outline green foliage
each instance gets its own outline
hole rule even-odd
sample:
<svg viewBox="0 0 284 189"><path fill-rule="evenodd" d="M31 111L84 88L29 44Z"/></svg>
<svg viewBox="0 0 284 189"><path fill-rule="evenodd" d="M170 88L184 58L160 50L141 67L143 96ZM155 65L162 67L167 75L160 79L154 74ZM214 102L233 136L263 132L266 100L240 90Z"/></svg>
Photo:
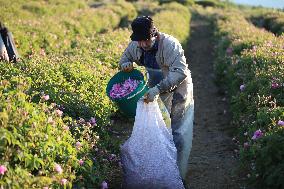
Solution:
<svg viewBox="0 0 284 189"><path fill-rule="evenodd" d="M204 7L220 7L218 8L222 7L221 8L225 7L225 3L218 0L196 0L195 3L195 4L200 5Z"/></svg>
<svg viewBox="0 0 284 189"><path fill-rule="evenodd" d="M284 177L283 173L284 167L284 163L282 157L283 157L284 143L284 130L282 129L278 129L272 134L270 134L262 140L260 145L262 145L255 149L256 162L256 166L254 171L253 172L253 177L255 177L255 181L254 181L258 188L283 188L284 186ZM263 181L267 184L264 186L260 185ZM284 109L281 110L284 111Z"/></svg>
<svg viewBox="0 0 284 189"><path fill-rule="evenodd" d="M88 5L83 1L35 1L27 2L18 0L12 2L4 1L0 2L5 8L5 13L1 14L1 18L12 32L23 60L18 63L0 62L0 81L14 84L14 79L18 77L28 82L27 87L21 91L16 91L22 84L11 87L11 93L16 93L26 98L19 100L6 93L7 88L1 88L0 92L1 96L0 114L5 118L8 107L14 110L8 114L9 121L16 121L5 130L1 128L1 136L16 137L8 140L24 145L22 151L27 157L20 160L17 156L19 151L19 147L6 142L1 144L0 164L6 166L8 170L2 177L0 185L5 188L9 186L13 188L40 188L47 186L54 188L65 188L60 183L62 178L68 179L66 188L77 187L98 188L103 180L112 180L113 170L118 169L117 158L113 158L118 147L112 144L107 132L110 113L115 110L114 104L111 103L105 93L106 84L109 79L117 70L117 62L129 40L130 31L121 29L111 31L123 22L136 17L136 10L131 4L121 1L106 4L93 8ZM21 127L20 121L24 118L18 107L28 112L27 120L22 130L13 129L17 125ZM60 164L65 173L58 175L54 173L55 163ZM55 115L56 109L63 111L64 119ZM90 118L96 118L96 125L90 125ZM75 146L76 142L81 142L82 146L79 151ZM43 102L43 95L49 95L49 99ZM32 107L30 111L23 109L27 106ZM79 160L84 161L83 165L79 165ZM18 106L24 101L24 107ZM43 148L47 140L48 146ZM63 130L68 126L69 130ZM25 142L29 148L25 148ZM50 132L45 131L48 127ZM5 154L10 155L5 158Z"/></svg>
<svg viewBox="0 0 284 189"><path fill-rule="evenodd" d="M97 186L109 175L115 164L116 159L105 160L112 156L106 150L109 139L107 134L102 126L102 117L97 114L97 122L92 124L82 118L76 121L66 115L65 108L63 111L64 119L61 116L62 105L54 103L52 96L61 94L50 94L50 99L44 100L43 96L47 93L37 93L32 86L36 79L28 76L18 70L12 65L6 63L7 66L0 65L6 70L1 70L0 89L0 130L1 134L0 153L1 155L0 164L6 166L9 171L2 177L4 182L0 182L0 186L16 188L19 186L24 186L20 188L41 188L46 185L55 188L64 187L60 185L61 179L68 179L68 189L73 185L78 186L90 187ZM65 173L59 174L55 174L55 165L60 164ZM55 77L48 80L56 82L55 78L59 75L50 75ZM52 73L52 69L47 67L45 71ZM79 160L83 160L83 165L78 164ZM77 142L81 143L80 147L77 147ZM36 99L36 103L30 101ZM104 110L102 107L97 110ZM96 131L100 132L99 136ZM64 86L68 86L67 82ZM33 69L31 67L26 69Z"/></svg>
<svg viewBox="0 0 284 189"><path fill-rule="evenodd" d="M194 4L194 0L159 0L160 5L161 4L175 2L180 3L184 5L192 6Z"/></svg>
<svg viewBox="0 0 284 189"><path fill-rule="evenodd" d="M277 10L273 10L260 8L256 8L249 11L246 12L248 12L247 15L248 19L252 21L255 25L259 27L264 28L269 31L270 31L279 36L280 35L284 32L284 15L283 11Z"/></svg>
<svg viewBox="0 0 284 189"><path fill-rule="evenodd" d="M2 80L0 86L1 90L0 97L0 123L1 141L0 146L1 160L1 165L6 165L8 169L7 173L1 180L1 186L7 187L36 188L41 188L44 186L51 186L58 187L60 184L60 180L64 178L68 180L69 186L71 186L72 181L75 177L75 170L78 165L77 152L74 145L75 141L68 130L64 130L65 125L63 120L53 105L48 106L44 103L34 104L29 101L29 97L25 93L29 87L30 79L21 77L13 76L10 81ZM63 170L62 174L56 174L54 168L55 164L61 164Z"/></svg>
<svg viewBox="0 0 284 189"><path fill-rule="evenodd" d="M146 1L138 1L134 3L134 5L138 11L139 15L149 15L151 16L155 14L156 13L157 13L156 11L160 6L158 1L152 1L148 0Z"/></svg>
<svg viewBox="0 0 284 189"><path fill-rule="evenodd" d="M110 102L105 93L106 84L110 77L116 72L117 62L121 53L127 42L124 40L130 36L129 32L125 30L116 30L116 31L101 35L85 41L77 40L79 46L73 49L68 52L69 56L64 56L54 55L46 57L35 53L31 59L27 59L19 64L7 64L3 61L0 69L1 79L10 79L11 76L21 74L32 79L32 87L27 93L34 94L32 98L33 102L38 102L42 93L50 96L50 102L54 102L60 105L66 115L70 116L76 119L80 117L82 118L89 119L92 117L96 117L98 125L95 129L103 136L102 127L109 124L109 113L114 110L114 105ZM85 54L86 51L95 53Z"/></svg>
<svg viewBox="0 0 284 189"><path fill-rule="evenodd" d="M86 37L90 37L96 34L110 30L117 27L121 24L136 17L137 13L133 5L124 1L119 1L112 3L105 3L97 7L93 7L82 0L78 1L57 1L53 0L49 1L31 1L27 2L17 1L0 1L1 6L6 10L0 15L0 21L7 25L10 30L13 31L17 46L21 55L26 57L35 52L43 52L49 54L57 52L60 53L65 53L68 49L73 48L77 40Z"/></svg>
<svg viewBox="0 0 284 189"><path fill-rule="evenodd" d="M218 81L228 89L231 97L231 109L233 113L235 125L238 127L238 136L240 151L243 167L252 175L249 180L259 188L283 188L283 161L280 157L284 156L282 149L284 136L283 127L278 122L284 119L284 91L284 63L284 52L283 50L284 38L275 36L271 33L257 28L246 20L239 11L230 10L230 12L224 13L218 13L219 20L216 20L216 38L217 45L216 52L217 60L215 66L216 73L218 74ZM258 138L253 138L257 130L261 131L262 135Z"/></svg>
<svg viewBox="0 0 284 189"><path fill-rule="evenodd" d="M190 30L190 23L191 15L188 8L180 4L176 3L168 3L170 4L165 4L161 6L158 10L155 10L159 13L156 13L153 17L154 22L157 27L161 32L169 34L175 37L176 37L184 46L189 38Z"/></svg>
<svg viewBox="0 0 284 189"><path fill-rule="evenodd" d="M120 0L110 2L74 0L52 0L26 1L22 0L8 1L0 0L1 10L0 20L4 22L12 32L18 49L23 59L18 63L0 62L0 130L2 138L0 145L0 165L6 166L8 170L1 176L0 187L23 188L41 188L45 186L52 188L95 188L99 188L102 181L106 180L111 183L113 176L119 169L118 159L115 153L119 152L119 144L114 144L109 135L110 114L117 109L105 93L106 84L112 75L117 72L119 58L129 42L130 31L126 28L122 29L119 27L128 26L129 21L136 17L137 11L133 4ZM183 42L187 39L189 34L190 14L187 8L177 3L154 7L161 16L169 15L172 20L166 19L159 23L159 27L164 28ZM173 24L178 19L181 24L182 31L170 30L169 24ZM54 168L57 163L63 168L63 174L58 174ZM61 185L61 179L67 179L67 186ZM95 117L96 123L90 123ZM50 95L48 99L44 99L46 95ZM76 146L80 141L80 147Z"/></svg>

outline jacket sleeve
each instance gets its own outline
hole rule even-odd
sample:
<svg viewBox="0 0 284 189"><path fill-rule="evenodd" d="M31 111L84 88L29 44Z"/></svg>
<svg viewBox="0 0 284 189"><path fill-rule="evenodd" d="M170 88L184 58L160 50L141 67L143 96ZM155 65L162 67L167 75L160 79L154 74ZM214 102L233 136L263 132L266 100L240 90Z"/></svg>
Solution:
<svg viewBox="0 0 284 189"><path fill-rule="evenodd" d="M180 43L176 40L175 40L168 44L164 44L166 45L163 53L164 61L165 65L169 65L169 71L167 76L160 82L158 87L160 90L160 92L168 92L175 89L177 86L185 80L190 72L189 72L188 68L184 54L184 52Z"/></svg>
<svg viewBox="0 0 284 189"><path fill-rule="evenodd" d="M135 62L139 64L139 61L137 57L139 56L137 50L137 44L135 42L131 41L128 45L128 46L125 50L121 57L120 62L119 60L119 65L120 67L123 63L130 62Z"/></svg>

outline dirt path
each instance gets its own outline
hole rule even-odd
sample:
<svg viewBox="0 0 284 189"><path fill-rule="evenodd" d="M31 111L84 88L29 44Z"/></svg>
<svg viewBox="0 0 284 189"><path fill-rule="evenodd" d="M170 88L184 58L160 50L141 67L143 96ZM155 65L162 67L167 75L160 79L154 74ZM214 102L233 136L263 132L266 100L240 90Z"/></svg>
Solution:
<svg viewBox="0 0 284 189"><path fill-rule="evenodd" d="M195 112L195 119L193 145L190 157L189 171L187 179L188 185L191 189L227 189L243 188L240 180L236 173L238 163L234 151L234 145L232 141L232 137L230 133L231 129L229 124L230 118L228 111L228 103L224 94L222 94L214 83L213 64L213 45L211 39L213 32L208 21L197 16L193 16L191 23L191 35L188 49L186 49L186 55L192 75L194 86Z"/></svg>

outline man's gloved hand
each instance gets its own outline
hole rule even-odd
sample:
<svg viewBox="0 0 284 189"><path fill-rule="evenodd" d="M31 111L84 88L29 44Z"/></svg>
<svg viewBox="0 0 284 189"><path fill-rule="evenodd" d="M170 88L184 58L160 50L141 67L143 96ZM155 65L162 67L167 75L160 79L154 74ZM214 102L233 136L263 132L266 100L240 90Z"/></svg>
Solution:
<svg viewBox="0 0 284 189"><path fill-rule="evenodd" d="M149 103L149 102L153 102L157 96L158 94L159 96L160 91L157 86L154 87L149 89L144 95L144 102Z"/></svg>
<svg viewBox="0 0 284 189"><path fill-rule="evenodd" d="M133 70L133 63L131 62L126 62L122 64L121 63L120 69L121 67L121 70L125 72L129 72Z"/></svg>

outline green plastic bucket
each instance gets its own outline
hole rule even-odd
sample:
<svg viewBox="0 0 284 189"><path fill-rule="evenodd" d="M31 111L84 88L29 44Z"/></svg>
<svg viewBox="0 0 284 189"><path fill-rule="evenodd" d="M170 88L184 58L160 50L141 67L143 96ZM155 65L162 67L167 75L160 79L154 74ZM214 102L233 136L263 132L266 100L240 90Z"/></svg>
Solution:
<svg viewBox="0 0 284 189"><path fill-rule="evenodd" d="M137 102L146 92L148 89L148 87L143 75L139 70L134 69L133 71L129 72L123 72L121 71L115 74L110 80L107 85L106 92L108 96L112 101L116 103L123 114L127 117L131 118L135 117L136 112ZM113 85L118 83L122 83L129 78L142 81L133 92L122 98L116 99L115 97L115 99L110 96L110 92L112 88Z"/></svg>

